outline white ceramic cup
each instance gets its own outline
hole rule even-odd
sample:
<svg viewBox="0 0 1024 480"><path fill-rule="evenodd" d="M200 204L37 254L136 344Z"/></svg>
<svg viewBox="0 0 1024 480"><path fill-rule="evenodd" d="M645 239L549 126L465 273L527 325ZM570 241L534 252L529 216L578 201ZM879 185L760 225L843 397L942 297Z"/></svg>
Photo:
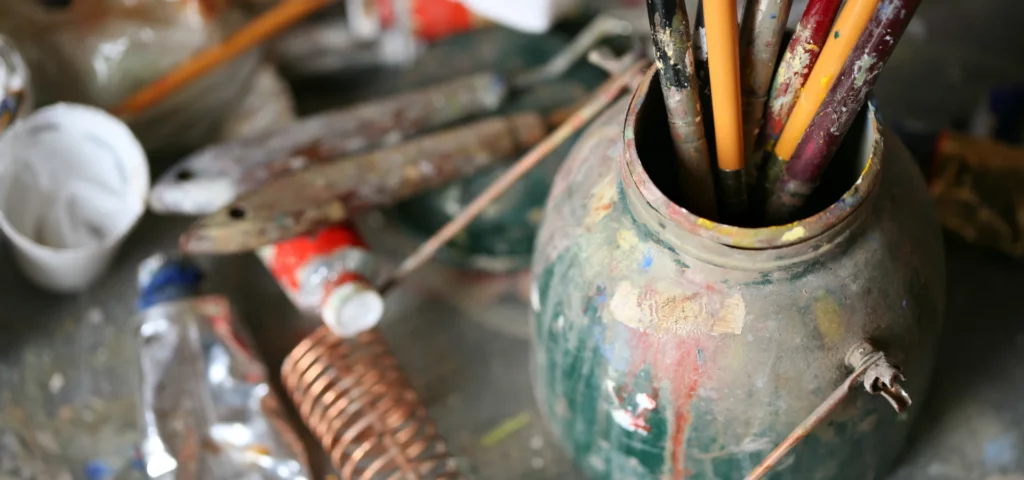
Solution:
<svg viewBox="0 0 1024 480"><path fill-rule="evenodd" d="M98 108L77 104L62 103L43 108L13 124L0 138L0 229L9 240L15 262L29 280L41 287L61 293L77 292L87 288L105 272L122 242L143 214L150 185L148 161L142 146L125 124L117 118Z"/></svg>

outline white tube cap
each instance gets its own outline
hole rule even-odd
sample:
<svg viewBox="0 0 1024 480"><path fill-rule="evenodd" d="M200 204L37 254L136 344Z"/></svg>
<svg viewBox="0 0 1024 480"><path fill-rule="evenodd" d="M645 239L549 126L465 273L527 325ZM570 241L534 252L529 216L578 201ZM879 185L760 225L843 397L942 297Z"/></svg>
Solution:
<svg viewBox="0 0 1024 480"><path fill-rule="evenodd" d="M325 324L334 334L346 338L355 336L376 326L384 315L384 301L380 293L370 284L363 280L354 280L337 286L328 293L324 299L322 310L322 317Z"/></svg>

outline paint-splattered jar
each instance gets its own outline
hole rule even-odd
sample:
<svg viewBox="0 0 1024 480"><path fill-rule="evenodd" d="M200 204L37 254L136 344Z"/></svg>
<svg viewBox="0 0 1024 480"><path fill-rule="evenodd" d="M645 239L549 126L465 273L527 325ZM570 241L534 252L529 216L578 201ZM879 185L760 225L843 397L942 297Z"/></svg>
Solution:
<svg viewBox="0 0 1024 480"><path fill-rule="evenodd" d="M593 479L742 478L850 374L843 362L848 349L867 338L903 369L915 406L899 417L882 398L857 392L789 454L769 477L779 479L880 479L895 461L928 384L942 322L945 276L941 234L923 181L904 147L880 126L874 107L865 108L827 173L804 219L787 225L743 229L700 219L674 203L669 141L661 92L647 75L631 101L623 98L589 129L558 174L548 201L533 265L531 340L534 387L547 422L578 465Z"/></svg>

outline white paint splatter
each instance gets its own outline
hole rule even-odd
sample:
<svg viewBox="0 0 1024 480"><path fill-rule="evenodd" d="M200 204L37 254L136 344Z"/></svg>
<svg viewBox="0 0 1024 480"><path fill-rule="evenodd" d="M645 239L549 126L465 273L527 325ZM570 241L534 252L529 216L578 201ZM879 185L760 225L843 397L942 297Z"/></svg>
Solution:
<svg viewBox="0 0 1024 480"><path fill-rule="evenodd" d="M647 429L643 428L646 424L643 420L636 417L632 414L620 408L616 408L611 411L613 420L624 429L633 433L639 433L645 437L647 434Z"/></svg>
<svg viewBox="0 0 1024 480"><path fill-rule="evenodd" d="M538 284L535 282L531 282L530 291L530 303L534 313L539 313L541 308L540 301Z"/></svg>
<svg viewBox="0 0 1024 480"><path fill-rule="evenodd" d="M85 313L84 318L87 323L94 326L102 324L105 320L105 316L102 310L98 307L90 307Z"/></svg>
<svg viewBox="0 0 1024 480"><path fill-rule="evenodd" d="M708 59L708 54L706 46L707 45L706 30L703 26L697 29L697 35L701 44L706 47L698 50L701 60L706 62Z"/></svg>
<svg viewBox="0 0 1024 480"><path fill-rule="evenodd" d="M65 377L60 373L58 372L53 374L50 378L48 382L48 388L51 394L56 394L61 391L65 383Z"/></svg>
<svg viewBox="0 0 1024 480"><path fill-rule="evenodd" d="M638 406L637 408L638 412L641 411L646 411L653 410L657 405L654 399L645 393L639 393L635 395L635 400Z"/></svg>

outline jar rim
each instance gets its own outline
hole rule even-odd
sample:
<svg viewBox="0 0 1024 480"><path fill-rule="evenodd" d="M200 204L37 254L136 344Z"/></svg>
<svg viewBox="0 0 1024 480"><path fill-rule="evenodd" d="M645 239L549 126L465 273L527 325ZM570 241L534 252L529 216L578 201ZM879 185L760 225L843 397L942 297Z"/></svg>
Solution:
<svg viewBox="0 0 1024 480"><path fill-rule="evenodd" d="M868 111L867 119L868 125L863 134L871 137L870 152L854 184L826 208L808 217L784 224L760 227L741 227L716 222L699 216L672 201L655 184L640 161L636 146L636 130L638 118L654 80L657 67L653 65L640 81L631 98L624 123L621 162L623 176L628 178L651 207L678 226L690 233L726 246L745 249L767 249L785 247L808 241L828 231L848 218L862 204L879 183L883 138L879 114L873 101L869 100L866 107Z"/></svg>

